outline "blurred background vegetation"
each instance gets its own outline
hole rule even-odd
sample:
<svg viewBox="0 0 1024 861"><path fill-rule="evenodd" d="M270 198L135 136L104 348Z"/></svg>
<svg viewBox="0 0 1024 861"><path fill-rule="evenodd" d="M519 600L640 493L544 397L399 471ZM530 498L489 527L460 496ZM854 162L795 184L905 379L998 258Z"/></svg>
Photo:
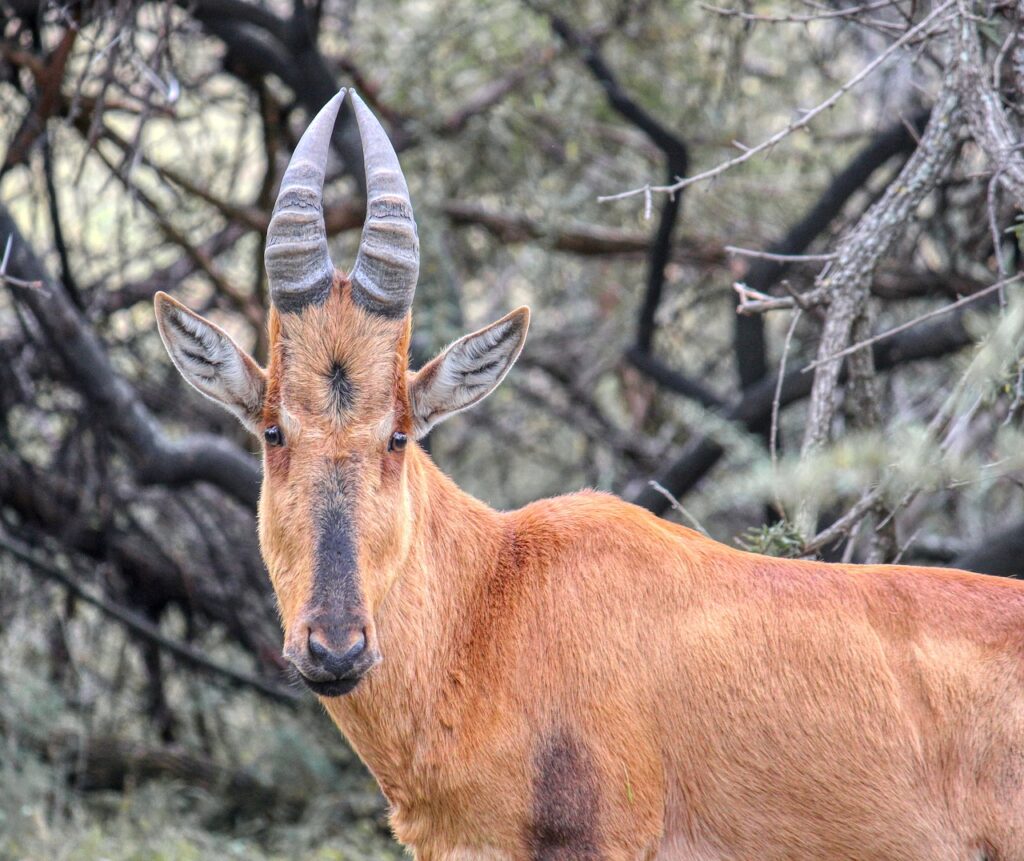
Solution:
<svg viewBox="0 0 1024 861"><path fill-rule="evenodd" d="M263 234L284 164L310 116L340 85L355 86L380 116L398 148L416 209L423 256L415 313L414 362L521 303L534 309L530 340L515 372L481 409L458 416L430 436L431 454L464 488L501 508L586 486L607 489L728 542L766 553L952 565L1012 576L1024 554L1024 304L1020 292L1021 102L1024 62L1020 10L1015 3L741 0L723 8L690 0L498 0L87 2L0 0L0 250L10 240L0 271L0 858L399 858L376 787L313 700L284 677L275 608L256 545L254 445L232 419L185 386L155 334L151 295L162 288L216 321L259 357L265 352ZM361 166L347 113L339 123L326 197L333 259L351 261L362 224ZM734 159L743 163L669 193L657 189Z"/></svg>

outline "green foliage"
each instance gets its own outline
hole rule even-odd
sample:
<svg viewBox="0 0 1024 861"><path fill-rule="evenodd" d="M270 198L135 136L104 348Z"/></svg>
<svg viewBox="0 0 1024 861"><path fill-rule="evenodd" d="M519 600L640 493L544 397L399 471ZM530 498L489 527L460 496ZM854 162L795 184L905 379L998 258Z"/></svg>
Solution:
<svg viewBox="0 0 1024 861"><path fill-rule="evenodd" d="M783 519L772 523L748 528L742 535L735 538L736 544L746 551L777 557L794 558L802 555L805 539L794 523Z"/></svg>
<svg viewBox="0 0 1024 861"><path fill-rule="evenodd" d="M167 695L180 723L179 749L200 751L229 769L243 769L287 798L296 793L307 801L297 816L283 809L249 810L243 814L226 813L237 800L172 777L127 782L124 791L75 789L76 739L113 736L148 747L160 746L146 717L140 669L131 645L120 629L103 626L91 609L80 606L63 631L75 660L57 680L46 634L58 599L57 592L39 586L5 561L0 561L0 592L18 601L19 615L0 620L0 688L5 692L0 701L0 861L183 861L217 859L280 861L299 857L327 861L393 861L403 854L378 824L383 805L377 789L323 712L310 701L295 711L272 705L254 694L221 690L204 677L175 676ZM208 642L207 651L225 661L241 659L236 651Z"/></svg>

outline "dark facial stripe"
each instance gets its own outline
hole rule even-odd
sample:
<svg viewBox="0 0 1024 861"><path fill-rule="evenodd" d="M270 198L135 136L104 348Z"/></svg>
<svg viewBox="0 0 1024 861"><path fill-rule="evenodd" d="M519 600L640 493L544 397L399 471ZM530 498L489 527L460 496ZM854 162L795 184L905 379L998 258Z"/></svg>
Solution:
<svg viewBox="0 0 1024 861"><path fill-rule="evenodd" d="M354 402L355 388L348 375L346 368L341 362L336 360L329 371L327 378L331 407L335 413L341 413L350 408Z"/></svg>
<svg viewBox="0 0 1024 861"><path fill-rule="evenodd" d="M313 616L317 619L330 639L343 638L353 627L365 625L365 613L359 579L356 534L351 510L352 484L348 474L353 469L351 464L329 466L325 480L319 486L315 503L316 532L313 589L310 601Z"/></svg>
<svg viewBox="0 0 1024 861"><path fill-rule="evenodd" d="M535 756L535 776L533 790L533 820L527 842L531 852L531 861L600 861L599 816L599 793L596 775L589 752L582 741L568 731L558 730L544 739Z"/></svg>

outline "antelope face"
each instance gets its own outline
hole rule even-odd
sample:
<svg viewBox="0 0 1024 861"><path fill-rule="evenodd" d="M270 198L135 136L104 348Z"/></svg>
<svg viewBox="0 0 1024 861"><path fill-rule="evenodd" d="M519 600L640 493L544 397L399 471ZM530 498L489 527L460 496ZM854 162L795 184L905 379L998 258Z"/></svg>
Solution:
<svg viewBox="0 0 1024 861"><path fill-rule="evenodd" d="M156 294L156 310L160 334L176 367L193 386L234 413L263 443L264 473L259 513L260 541L284 622L284 654L312 690L323 697L349 693L382 657L374 618L415 547L417 516L411 461L422 456L414 442L447 416L480 401L502 380L522 348L530 313L524 307L451 345L416 374L407 369L410 309L419 268L418 240L407 187L392 147L378 121L353 92L353 106L363 145L368 204L359 253L349 276L336 272L328 253L322 210L322 190L331 132L345 93L343 89L317 116L299 142L285 175L268 231L265 259L271 294L269 366L265 371L220 329L165 294Z"/></svg>

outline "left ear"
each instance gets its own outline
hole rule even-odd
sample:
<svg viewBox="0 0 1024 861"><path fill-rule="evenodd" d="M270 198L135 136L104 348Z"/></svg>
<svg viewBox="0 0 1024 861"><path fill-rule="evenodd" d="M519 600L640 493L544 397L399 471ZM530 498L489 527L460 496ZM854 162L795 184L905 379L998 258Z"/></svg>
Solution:
<svg viewBox="0 0 1024 861"><path fill-rule="evenodd" d="M421 439L436 424L453 414L477 403L491 393L506 375L522 350L529 325L530 311L524 305L481 330L465 336L452 344L414 375L409 384L414 438Z"/></svg>
<svg viewBox="0 0 1024 861"><path fill-rule="evenodd" d="M200 392L232 412L250 432L257 435L261 433L260 422L266 388L266 375L256 362L235 343L226 332L161 291L155 294L155 309L159 333L174 364L187 381Z"/></svg>

